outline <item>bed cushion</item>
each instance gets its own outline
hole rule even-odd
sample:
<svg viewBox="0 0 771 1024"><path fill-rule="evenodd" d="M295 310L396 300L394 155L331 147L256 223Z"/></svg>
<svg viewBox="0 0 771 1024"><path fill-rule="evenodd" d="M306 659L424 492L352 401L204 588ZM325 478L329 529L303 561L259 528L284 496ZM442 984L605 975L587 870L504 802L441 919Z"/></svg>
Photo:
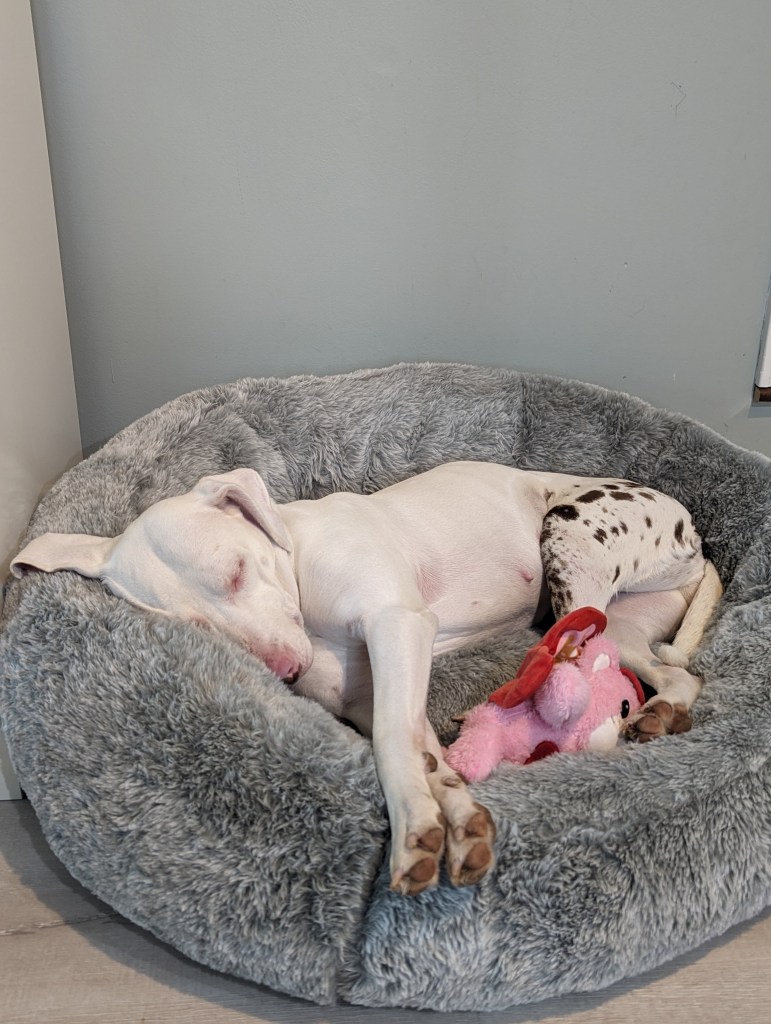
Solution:
<svg viewBox="0 0 771 1024"><path fill-rule="evenodd" d="M35 512L24 542L45 531L115 535L152 502L189 489L202 475L248 465L261 471L277 501L317 497L341 488L366 493L452 459L481 459L532 469L627 477L672 494L688 507L726 586L725 596L694 663L706 681L690 733L606 754L556 755L529 767L503 766L475 792L494 814L498 829L496 870L477 887L455 890L447 884L412 899L388 891L388 824L368 741L314 704L289 692L264 666L226 639L130 606L93 582L68 572L31 575L8 584L0 651L1 708L14 766L54 852L78 880L122 914L201 963L312 1001L454 1010L492 1010L568 992L597 989L673 958L757 913L771 901L771 691L767 654L771 645L771 475L769 460L731 444L703 426L621 394L578 382L506 370L442 364L406 364L337 376L245 380L184 395L137 421L60 479ZM429 701L430 717L446 737L453 713L477 701L511 675L533 635L527 632L436 662Z"/></svg>

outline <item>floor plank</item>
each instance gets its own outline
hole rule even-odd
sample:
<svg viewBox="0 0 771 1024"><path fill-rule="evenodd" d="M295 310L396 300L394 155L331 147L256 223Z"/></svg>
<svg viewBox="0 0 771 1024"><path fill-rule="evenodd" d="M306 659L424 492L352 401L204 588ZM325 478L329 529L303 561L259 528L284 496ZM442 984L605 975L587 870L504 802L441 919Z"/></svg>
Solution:
<svg viewBox="0 0 771 1024"><path fill-rule="evenodd" d="M621 983L601 993L573 996L493 1014L432 1014L395 1010L372 1010L354 1007L320 1008L202 968L129 923L78 885L49 851L28 802L0 802L0 1023L5 1024L167 1024L171 1022L218 1024L377 1024L422 1024L434 1017L443 1024L559 1024L647 1024L660 1020L672 1024L725 1024L730 1017L742 1024L767 1024L771 1003L771 912L695 952L644 976Z"/></svg>

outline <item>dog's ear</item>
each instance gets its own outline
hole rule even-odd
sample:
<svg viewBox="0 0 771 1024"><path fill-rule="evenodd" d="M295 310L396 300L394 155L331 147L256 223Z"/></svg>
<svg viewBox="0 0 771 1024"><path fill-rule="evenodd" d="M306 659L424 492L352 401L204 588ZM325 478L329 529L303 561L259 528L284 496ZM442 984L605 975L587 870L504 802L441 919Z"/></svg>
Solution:
<svg viewBox="0 0 771 1024"><path fill-rule="evenodd" d="M228 473L203 477L193 490L202 496L206 502L216 507L227 510L228 505L234 505L248 518L254 521L276 545L288 552L292 552L292 541L281 517L259 473L249 468L241 468Z"/></svg>
<svg viewBox="0 0 771 1024"><path fill-rule="evenodd" d="M79 534L46 533L34 539L12 560L10 567L12 574L20 579L28 568L38 569L48 573L60 570L72 570L85 577L96 578L102 574L118 539Z"/></svg>

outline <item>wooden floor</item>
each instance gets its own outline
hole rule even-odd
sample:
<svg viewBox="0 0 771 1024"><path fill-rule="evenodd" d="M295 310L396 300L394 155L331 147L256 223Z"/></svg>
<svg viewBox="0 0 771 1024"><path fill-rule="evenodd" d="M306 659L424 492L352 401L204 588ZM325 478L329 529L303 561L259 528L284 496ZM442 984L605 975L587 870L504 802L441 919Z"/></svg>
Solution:
<svg viewBox="0 0 771 1024"><path fill-rule="evenodd" d="M520 1022L594 1024L687 1024L766 1024L771 1018L771 913L736 929L723 938L659 970L594 995L563 998L495 1014L433 1014L408 1011L369 1010L353 1007L319 1008L216 973L196 965L121 918L81 888L49 852L28 802L0 802L0 1023L9 1024L111 1024L179 1022L215 1024L237 1022L324 1024L427 1021L434 1018L442 1024L514 1024Z"/></svg>

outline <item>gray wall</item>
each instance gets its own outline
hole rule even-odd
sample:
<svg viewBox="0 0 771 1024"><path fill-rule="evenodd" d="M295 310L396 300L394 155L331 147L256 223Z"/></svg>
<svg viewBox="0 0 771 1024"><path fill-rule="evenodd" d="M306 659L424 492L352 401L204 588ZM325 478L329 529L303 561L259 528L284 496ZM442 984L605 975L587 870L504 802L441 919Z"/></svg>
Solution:
<svg viewBox="0 0 771 1024"><path fill-rule="evenodd" d="M454 360L511 366L591 380L694 416L743 445L771 453L771 419L749 405L771 264L771 4L766 0L551 0L547 3L500 0L219 0L33 0L84 445L89 448L141 414L184 390L241 376L335 371L402 360Z"/></svg>

